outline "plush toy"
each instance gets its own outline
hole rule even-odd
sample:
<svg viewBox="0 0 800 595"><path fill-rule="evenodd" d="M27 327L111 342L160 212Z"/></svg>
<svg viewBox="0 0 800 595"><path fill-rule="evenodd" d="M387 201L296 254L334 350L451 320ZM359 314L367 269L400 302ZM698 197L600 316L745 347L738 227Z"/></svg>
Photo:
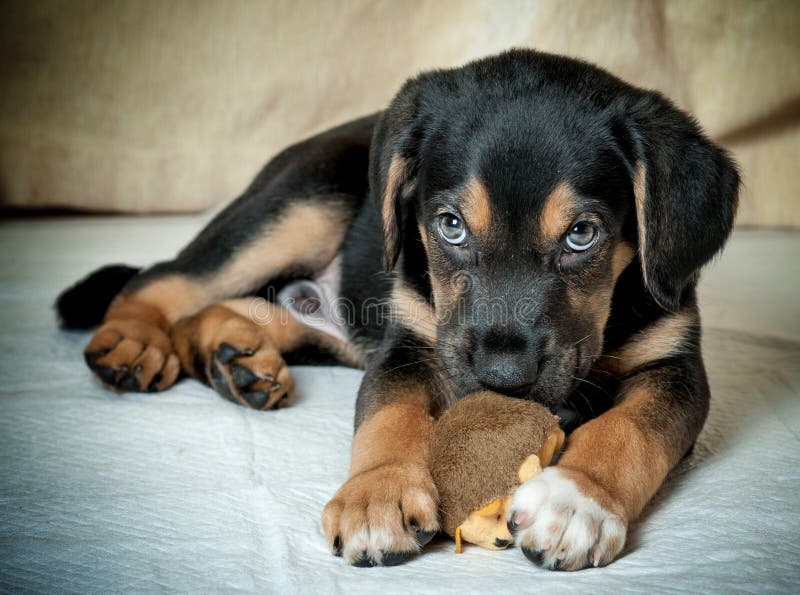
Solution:
<svg viewBox="0 0 800 595"><path fill-rule="evenodd" d="M504 549L514 540L507 528L505 516L515 487L540 473L564 443L564 432L558 427L558 418L539 404L490 392L480 392L465 397L449 408L436 423L430 445L430 471L439 492L443 528L456 542L456 553L462 552L462 540L493 550Z"/></svg>

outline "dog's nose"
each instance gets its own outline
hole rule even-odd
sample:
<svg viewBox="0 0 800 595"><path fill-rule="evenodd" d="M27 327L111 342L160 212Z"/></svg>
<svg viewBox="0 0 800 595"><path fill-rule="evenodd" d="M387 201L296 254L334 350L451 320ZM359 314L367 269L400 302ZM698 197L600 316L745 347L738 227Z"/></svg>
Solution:
<svg viewBox="0 0 800 595"><path fill-rule="evenodd" d="M539 363L538 341L533 341L534 337L525 335L521 332L504 327L492 326L481 332L476 332L476 348L473 359L473 369L480 383L488 390L511 396L525 396L530 393L537 378Z"/></svg>
<svg viewBox="0 0 800 595"><path fill-rule="evenodd" d="M502 352L483 355L476 363L475 371L480 383L488 390L511 396L524 396L530 392L536 380L538 369L535 358L525 357L525 354L507 353Z"/></svg>

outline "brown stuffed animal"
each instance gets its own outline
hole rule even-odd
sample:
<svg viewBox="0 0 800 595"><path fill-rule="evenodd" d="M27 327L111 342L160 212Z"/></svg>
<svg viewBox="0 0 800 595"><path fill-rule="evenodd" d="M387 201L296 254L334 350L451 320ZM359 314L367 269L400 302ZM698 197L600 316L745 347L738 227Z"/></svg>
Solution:
<svg viewBox="0 0 800 595"><path fill-rule="evenodd" d="M514 540L507 528L505 516L515 487L541 472L542 466L547 466L564 441L564 433L558 426L558 418L539 404L490 392L480 392L468 396L457 402L441 416L434 429L430 447L430 469L439 493L443 528L456 542L456 552L462 552L461 540L494 550L506 548Z"/></svg>

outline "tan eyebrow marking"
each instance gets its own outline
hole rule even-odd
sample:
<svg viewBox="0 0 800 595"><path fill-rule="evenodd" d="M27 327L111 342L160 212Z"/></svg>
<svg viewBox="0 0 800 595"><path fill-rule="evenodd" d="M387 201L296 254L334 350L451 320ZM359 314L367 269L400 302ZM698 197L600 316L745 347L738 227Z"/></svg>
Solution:
<svg viewBox="0 0 800 595"><path fill-rule="evenodd" d="M575 207L574 191L567 181L561 181L550 194L546 199L540 217L540 229L544 238L551 241L557 241L571 222L574 215Z"/></svg>
<svg viewBox="0 0 800 595"><path fill-rule="evenodd" d="M477 178L473 177L466 186L461 204L461 210L471 231L479 235L484 235L488 233L492 217L491 201L487 190L484 184Z"/></svg>

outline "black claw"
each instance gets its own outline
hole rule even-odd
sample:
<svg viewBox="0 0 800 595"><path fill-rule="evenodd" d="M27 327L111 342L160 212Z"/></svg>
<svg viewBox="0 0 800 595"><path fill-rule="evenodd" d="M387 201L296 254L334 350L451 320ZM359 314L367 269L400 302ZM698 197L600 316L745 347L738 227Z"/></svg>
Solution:
<svg viewBox="0 0 800 595"><path fill-rule="evenodd" d="M90 368L93 368L95 363L100 357L107 352L94 352L92 353L84 353L85 361Z"/></svg>
<svg viewBox="0 0 800 595"><path fill-rule="evenodd" d="M159 373L160 374L156 374L151 382L148 386L146 390L146 392L157 392L157 387L159 383L160 383L162 379L162 375Z"/></svg>
<svg viewBox="0 0 800 595"><path fill-rule="evenodd" d="M424 547L426 545L432 540L436 533L435 531L425 531L420 529L416 531L416 540L420 547Z"/></svg>
<svg viewBox="0 0 800 595"><path fill-rule="evenodd" d="M231 372L233 382L239 387L244 387L249 385L258 380L258 377L247 367L240 365L236 365L232 367Z"/></svg>
<svg viewBox="0 0 800 595"><path fill-rule="evenodd" d="M538 566L542 566L544 554L542 550L533 550L525 547L521 547L522 551L526 558Z"/></svg>
<svg viewBox="0 0 800 595"><path fill-rule="evenodd" d="M411 554L411 552L383 552L382 559L382 565L387 566L393 566L398 565L405 561Z"/></svg>
<svg viewBox="0 0 800 595"><path fill-rule="evenodd" d="M503 539L497 538L496 538L494 542L494 546L500 548L507 548L511 541Z"/></svg>
<svg viewBox="0 0 800 595"><path fill-rule="evenodd" d="M266 392L249 392L243 394L244 399L255 409L261 409L265 406L269 399L270 394Z"/></svg>
<svg viewBox="0 0 800 595"><path fill-rule="evenodd" d="M116 371L112 368L105 366L97 366L94 370L95 372L105 383L113 385L116 377Z"/></svg>
<svg viewBox="0 0 800 595"><path fill-rule="evenodd" d="M141 389L138 380L134 374L131 374L122 379L118 384L119 388L129 392L139 392Z"/></svg>
<svg viewBox="0 0 800 595"><path fill-rule="evenodd" d="M235 358L239 353L237 349L231 345L227 343L222 343L217 350L215 355L218 360L223 364L227 364Z"/></svg>
<svg viewBox="0 0 800 595"><path fill-rule="evenodd" d="M341 548L341 541L340 536L337 535L334 540L333 545L333 551L335 556L340 557L341 557L342 553Z"/></svg>
<svg viewBox="0 0 800 595"><path fill-rule="evenodd" d="M232 392L225 377L219 367L215 362L211 362L210 369L211 374L210 381L212 386L221 396L230 401L239 404L239 402Z"/></svg>
<svg viewBox="0 0 800 595"><path fill-rule="evenodd" d="M288 394L284 394L268 409L272 410L276 410L280 408L282 404L288 401Z"/></svg>
<svg viewBox="0 0 800 595"><path fill-rule="evenodd" d="M416 518L412 517L408 521L410 529L414 531L416 535L416 540L418 544L422 547L429 543L436 533L436 531L428 531L424 530L420 527Z"/></svg>
<svg viewBox="0 0 800 595"><path fill-rule="evenodd" d="M374 560L368 556L366 551L362 552L360 557L355 560L351 565L358 567L373 567L377 565Z"/></svg>
<svg viewBox="0 0 800 595"><path fill-rule="evenodd" d="M509 532L512 536L515 536L519 529L519 527L517 523L516 522L515 516L512 516L507 522L507 528Z"/></svg>
<svg viewBox="0 0 800 595"><path fill-rule="evenodd" d="M551 565L550 570L556 571L560 571L563 570L562 561L557 559L556 559L552 566Z"/></svg>

